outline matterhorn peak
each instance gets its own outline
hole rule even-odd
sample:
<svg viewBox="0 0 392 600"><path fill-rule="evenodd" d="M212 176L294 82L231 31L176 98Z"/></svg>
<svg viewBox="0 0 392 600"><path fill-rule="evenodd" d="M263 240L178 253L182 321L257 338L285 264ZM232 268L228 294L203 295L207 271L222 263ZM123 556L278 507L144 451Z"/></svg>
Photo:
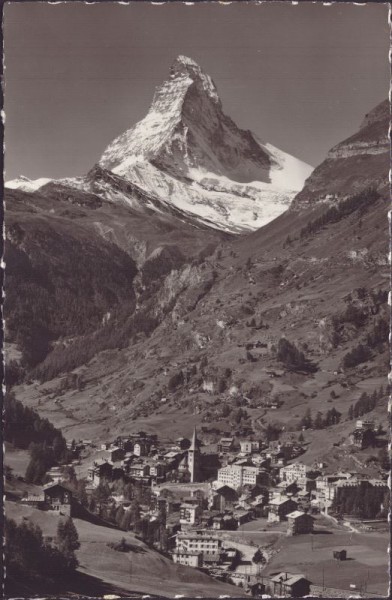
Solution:
<svg viewBox="0 0 392 600"><path fill-rule="evenodd" d="M172 63L168 79L156 89L152 103L146 116L135 125L117 138L107 147L99 162L100 167L110 171L136 185L155 198L198 216L200 220L218 228L233 231L253 230L264 224L288 208L291 199L301 187L312 169L307 165L268 144L261 143L250 131L240 129L231 118L224 114L222 104L213 80L194 60L180 54Z"/></svg>
<svg viewBox="0 0 392 600"><path fill-rule="evenodd" d="M170 69L170 78L173 79L180 77L186 77L190 79L194 82L197 82L201 84L201 89L215 102L220 103L219 96L215 85L210 76L206 74L200 66L192 59L183 55L179 55L174 61Z"/></svg>

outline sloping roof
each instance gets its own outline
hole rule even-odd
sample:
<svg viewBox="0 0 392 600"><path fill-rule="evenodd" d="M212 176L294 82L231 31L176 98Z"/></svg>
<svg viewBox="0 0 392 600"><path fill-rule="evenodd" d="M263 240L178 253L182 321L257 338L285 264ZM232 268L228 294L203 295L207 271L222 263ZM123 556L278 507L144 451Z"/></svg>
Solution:
<svg viewBox="0 0 392 600"><path fill-rule="evenodd" d="M286 496L279 498L277 498L270 500L269 504L274 505L279 505L284 503L292 499Z"/></svg>
<svg viewBox="0 0 392 600"><path fill-rule="evenodd" d="M286 515L288 519L289 518L296 518L304 516L304 515L308 513L306 513L302 511L296 510ZM308 516L310 516L309 514Z"/></svg>
<svg viewBox="0 0 392 600"><path fill-rule="evenodd" d="M234 489L227 485L223 485L215 490L215 493L225 497L228 497L234 499L238 499L238 494Z"/></svg>
<svg viewBox="0 0 392 600"><path fill-rule="evenodd" d="M220 553L212 553L210 554L204 554L203 558L203 562L219 562L220 558Z"/></svg>
<svg viewBox="0 0 392 600"><path fill-rule="evenodd" d="M73 490L69 488L66 484L58 482L51 482L44 485L43 486L43 490L46 491L52 488L59 487L60 487L71 493L73 492Z"/></svg>
<svg viewBox="0 0 392 600"><path fill-rule="evenodd" d="M292 585L297 582L301 580L305 580L307 581L305 577L301 574L295 574L286 572L282 572L272 577L271 576L271 581L278 583L283 583L288 585Z"/></svg>
<svg viewBox="0 0 392 600"><path fill-rule="evenodd" d="M21 499L22 502L41 502L45 501L45 496L43 495L39 495L35 496L33 494L32 496L28 496Z"/></svg>

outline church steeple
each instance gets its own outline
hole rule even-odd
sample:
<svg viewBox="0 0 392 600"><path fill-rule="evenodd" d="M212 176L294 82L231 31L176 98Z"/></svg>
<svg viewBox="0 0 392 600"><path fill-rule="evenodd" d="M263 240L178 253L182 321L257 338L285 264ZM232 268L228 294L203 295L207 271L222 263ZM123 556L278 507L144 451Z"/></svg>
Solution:
<svg viewBox="0 0 392 600"><path fill-rule="evenodd" d="M191 445L188 451L188 470L189 468L191 483L199 481L199 470L200 472L199 465L200 461L199 456L199 447L197 437L196 426L194 428Z"/></svg>
<svg viewBox="0 0 392 600"><path fill-rule="evenodd" d="M197 435L196 427L194 427L193 433L192 440L190 448L190 450L194 450L192 451L198 450Z"/></svg>

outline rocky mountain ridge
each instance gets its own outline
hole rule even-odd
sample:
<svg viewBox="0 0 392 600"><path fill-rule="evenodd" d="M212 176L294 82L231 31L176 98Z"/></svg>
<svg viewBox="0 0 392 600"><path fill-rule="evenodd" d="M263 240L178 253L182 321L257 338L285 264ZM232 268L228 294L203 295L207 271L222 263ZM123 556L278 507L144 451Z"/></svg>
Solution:
<svg viewBox="0 0 392 600"><path fill-rule="evenodd" d="M390 162L390 142L389 137L390 115L389 100L384 100L366 115L358 131L350 137L334 146L328 153L326 158L313 172L307 180L303 188L294 199L290 209L301 209L307 206L314 206L315 203L341 199L371 186L385 192L389 186L388 177Z"/></svg>

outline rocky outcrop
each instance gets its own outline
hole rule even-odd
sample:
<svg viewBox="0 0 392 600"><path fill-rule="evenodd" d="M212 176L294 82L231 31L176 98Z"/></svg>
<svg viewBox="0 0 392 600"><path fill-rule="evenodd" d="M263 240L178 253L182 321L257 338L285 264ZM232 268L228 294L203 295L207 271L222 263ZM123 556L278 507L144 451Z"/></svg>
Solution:
<svg viewBox="0 0 392 600"><path fill-rule="evenodd" d="M383 191L387 188L390 159L390 146L388 134L390 118L389 103L386 99L373 109L364 119L357 133L333 147L329 152L326 159L313 172L307 180L303 189L298 193L293 202L291 208L295 210L311 206L318 202L333 201L355 194L371 186Z"/></svg>

